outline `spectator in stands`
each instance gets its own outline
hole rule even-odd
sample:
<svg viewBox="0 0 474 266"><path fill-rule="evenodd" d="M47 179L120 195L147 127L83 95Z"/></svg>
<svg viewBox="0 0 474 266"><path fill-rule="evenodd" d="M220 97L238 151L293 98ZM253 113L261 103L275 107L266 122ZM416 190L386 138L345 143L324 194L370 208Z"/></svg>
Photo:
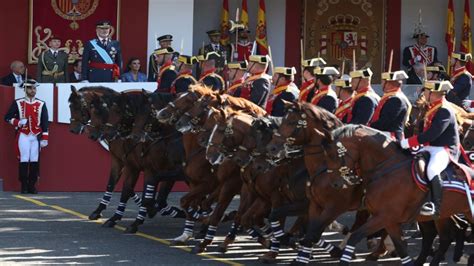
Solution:
<svg viewBox="0 0 474 266"><path fill-rule="evenodd" d="M73 64L73 71L74 72L70 73L69 81L72 83L76 83L82 81L82 73L81 75L82 67L82 60L78 59L76 59Z"/></svg>
<svg viewBox="0 0 474 266"><path fill-rule="evenodd" d="M4 85L9 86L13 86L14 83L22 83L25 79L25 66L23 62L16 60L10 64L11 73L1 79L1 83Z"/></svg>
<svg viewBox="0 0 474 266"><path fill-rule="evenodd" d="M141 66L140 61L138 58L131 58L128 63L127 66L126 72L122 74L121 78L122 82L147 82L147 75L141 72L140 71Z"/></svg>
<svg viewBox="0 0 474 266"><path fill-rule="evenodd" d="M406 84L423 84L424 79L425 81L424 70L424 65L420 63L416 63L418 64L413 65L412 69L409 73L409 77L407 80Z"/></svg>

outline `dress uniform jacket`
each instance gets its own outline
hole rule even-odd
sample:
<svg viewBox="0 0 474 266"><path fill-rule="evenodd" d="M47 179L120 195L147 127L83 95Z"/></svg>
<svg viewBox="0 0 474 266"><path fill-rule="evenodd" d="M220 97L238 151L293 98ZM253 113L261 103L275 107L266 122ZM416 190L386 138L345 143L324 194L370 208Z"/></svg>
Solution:
<svg viewBox="0 0 474 266"><path fill-rule="evenodd" d="M258 74L248 77L245 81L245 86L241 89L244 90L242 97L247 99L259 106L266 109L267 98L268 99L271 87L270 76L264 73ZM245 96L248 95L248 98Z"/></svg>
<svg viewBox="0 0 474 266"><path fill-rule="evenodd" d="M314 78L312 79L307 81L303 83L300 89L299 100L301 102L311 102L312 97L313 98L315 91L315 80Z"/></svg>
<svg viewBox="0 0 474 266"><path fill-rule="evenodd" d="M335 112L338 105L337 97L334 91L328 86L319 89L314 92L314 95L311 100L311 103L324 109L332 113L334 113Z"/></svg>
<svg viewBox="0 0 474 266"><path fill-rule="evenodd" d="M218 48L219 49L215 50L213 44L208 44L199 50L199 55L204 55L210 52L216 51L215 52L219 53L220 57L216 61L216 66L218 69L219 74L225 66L226 62L226 61L230 61L230 49L220 44L219 43Z"/></svg>
<svg viewBox="0 0 474 266"><path fill-rule="evenodd" d="M164 65L160 67L160 71L158 75L158 90L156 91L169 93L171 90L172 85L173 81L177 78L177 73L174 69L174 65L171 63Z"/></svg>
<svg viewBox="0 0 474 266"><path fill-rule="evenodd" d="M338 107L335 112L336 117L344 123L347 123L348 117L351 112L352 101L352 97L350 97L343 101L340 101Z"/></svg>
<svg viewBox="0 0 474 266"><path fill-rule="evenodd" d="M48 113L45 102L36 98L31 100L25 97L17 99L12 103L7 113L4 117L5 121L16 127L18 127L20 120L25 118L28 119L28 123L24 126L18 129L18 132L27 135L32 134L37 136L43 140L48 140L48 128L49 124L48 117Z"/></svg>
<svg viewBox="0 0 474 266"><path fill-rule="evenodd" d="M211 70L213 71L208 71L207 73L203 73L200 78L199 81L200 82L216 91L216 90L219 91L225 89L225 82L223 78L219 75L214 72L216 70Z"/></svg>
<svg viewBox="0 0 474 266"><path fill-rule="evenodd" d="M118 41L112 40L107 40L107 45L105 48L99 39L94 39L85 43L82 61L82 76L83 80L87 80L90 82L113 82L120 77L120 73L122 64L122 58L120 44ZM98 49L105 51L105 55L98 51Z"/></svg>
<svg viewBox="0 0 474 266"><path fill-rule="evenodd" d="M192 74L192 72L187 72L189 73L183 73L179 74L175 80L173 82L171 86L171 93L180 93L187 92L189 88L190 85L194 85L198 83L197 81Z"/></svg>
<svg viewBox="0 0 474 266"><path fill-rule="evenodd" d="M409 102L399 89L392 92L385 93L378 105L373 116L371 120L370 126L376 129L383 131L387 131L393 133L398 140L404 139L404 132L405 124L407 120L407 116L409 111Z"/></svg>
<svg viewBox="0 0 474 266"><path fill-rule="evenodd" d="M63 51L57 51L56 58L51 50L47 50L42 53L39 57L37 67L37 81L41 83L62 83L69 82L69 77L67 69L68 65L68 55Z"/></svg>
<svg viewBox="0 0 474 266"><path fill-rule="evenodd" d="M351 108L351 112L348 117L347 122L353 124L357 124L366 125L370 122L376 108L378 104L378 96L373 92L371 88L366 88L359 91L353 98L352 106Z"/></svg>
<svg viewBox="0 0 474 266"><path fill-rule="evenodd" d="M462 107L462 101L468 99L470 91L472 84L472 77L470 73L463 66L462 68L455 70L451 79L451 83L453 84L453 89L448 92L446 99L449 101L457 105Z"/></svg>
<svg viewBox="0 0 474 266"><path fill-rule="evenodd" d="M285 116L285 110L283 100L292 102L298 99L299 91L297 87L293 82L289 84L283 85L277 87L273 90L272 94L269 98L266 107L266 112L272 116L281 117Z"/></svg>

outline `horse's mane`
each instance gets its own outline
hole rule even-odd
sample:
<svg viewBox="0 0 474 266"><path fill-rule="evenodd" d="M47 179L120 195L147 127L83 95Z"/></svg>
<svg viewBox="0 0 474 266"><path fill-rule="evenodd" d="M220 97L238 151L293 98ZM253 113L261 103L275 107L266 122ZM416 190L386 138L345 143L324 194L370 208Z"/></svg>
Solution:
<svg viewBox="0 0 474 266"><path fill-rule="evenodd" d="M225 99L227 103L233 107L238 107L238 108L257 115L262 115L260 116L266 115L266 111L259 106L250 101L243 98L230 96L231 95L226 95Z"/></svg>
<svg viewBox="0 0 474 266"><path fill-rule="evenodd" d="M322 122L323 128L330 131L338 127L340 127L344 125L336 116L323 108L314 105L309 103L298 103L296 104L300 104L301 108L304 112L306 110L317 120Z"/></svg>
<svg viewBox="0 0 474 266"><path fill-rule="evenodd" d="M348 124L341 127L335 128L337 129L332 130L331 134L332 138L336 141L341 138L345 138L352 137L355 135L357 130L363 130L363 131L366 135L373 136L381 139L379 140L382 141L387 141L392 142L392 139L390 133L386 132L380 131L376 129L361 125Z"/></svg>
<svg viewBox="0 0 474 266"><path fill-rule="evenodd" d="M202 96L207 95L213 94L217 93L210 88L204 85L200 84L194 84L196 85L191 85L189 86L190 90L198 93L202 95Z"/></svg>
<svg viewBox="0 0 474 266"><path fill-rule="evenodd" d="M101 94L117 94L119 93L110 88L102 86L87 86L89 87L84 87L76 91L79 93L80 92L97 92ZM76 94L72 92L68 99L69 102L72 102L75 98Z"/></svg>

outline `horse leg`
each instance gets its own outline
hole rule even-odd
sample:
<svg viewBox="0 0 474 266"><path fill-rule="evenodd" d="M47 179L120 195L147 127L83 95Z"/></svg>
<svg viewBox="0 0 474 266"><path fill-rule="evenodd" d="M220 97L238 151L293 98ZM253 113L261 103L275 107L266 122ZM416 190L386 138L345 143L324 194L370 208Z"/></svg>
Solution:
<svg viewBox="0 0 474 266"><path fill-rule="evenodd" d="M451 222L450 218L446 218L442 219L439 219L435 222L439 237L439 245L438 249L435 253L431 262L430 265L439 265L442 260L443 262L445 255L445 254L449 248L453 239L454 230L454 226Z"/></svg>
<svg viewBox="0 0 474 266"><path fill-rule="evenodd" d="M127 227L124 232L124 233L129 234L133 234L137 232L138 230L138 226L142 224L143 224L145 218L147 214L147 210L145 206L142 204L143 205L139 207L139 211L137 216L134 222L128 226ZM131 177L133 178L130 178L124 182L124 188L126 187L133 190L138 180L139 174L139 170L134 170L132 175ZM145 193L143 193L142 196L142 202L144 201L144 197Z"/></svg>
<svg viewBox="0 0 474 266"><path fill-rule="evenodd" d="M195 224L195 219L191 216L192 215L186 214L185 224L184 226L183 233L179 236L175 238L171 241L171 245L184 245L193 235L194 226Z"/></svg>
<svg viewBox="0 0 474 266"><path fill-rule="evenodd" d="M113 156L112 157L111 168L107 185L106 190L103 196L99 205L89 216L89 220L96 220L102 217L101 213L106 209L109 204L114 190L116 185L120 178L120 171L123 167L122 163L118 159Z"/></svg>
<svg viewBox="0 0 474 266"><path fill-rule="evenodd" d="M132 179L134 179L130 176L132 175L131 170L129 167L125 166L123 169L122 175L124 176L124 181L122 190L119 204L113 216L106 221L102 226L105 227L110 227L108 228L114 227L117 223L117 221L121 220L124 214L127 202L134 193L133 188L128 185L128 182Z"/></svg>
<svg viewBox="0 0 474 266"><path fill-rule="evenodd" d="M371 234L375 233L384 227L383 220L383 215L379 215L377 216L372 216L368 219L366 223L361 226L351 234L344 249L342 256L340 260L340 265L349 265L350 262L354 253L356 244L360 242L364 238Z"/></svg>
<svg viewBox="0 0 474 266"><path fill-rule="evenodd" d="M385 228L392 240L396 250L401 260L402 265L412 265L414 264L411 258L408 254L406 244L403 240L402 237L402 232L401 228L399 224L392 224L385 227Z"/></svg>
<svg viewBox="0 0 474 266"><path fill-rule="evenodd" d="M211 244L217 230L217 226L223 215L225 211L235 195L239 192L242 185L241 180L239 175L238 178L234 178L230 177L227 181L222 187L220 191L219 198L215 209L212 214L209 218L209 222L206 235L203 241L199 243L193 248L192 252L196 254L201 253L205 250L208 245Z"/></svg>
<svg viewBox="0 0 474 266"><path fill-rule="evenodd" d="M463 216L454 215L458 217L452 219L457 219L456 222L452 220L451 221L453 225L455 232L455 249L453 255L453 261L457 263L459 262L463 254L464 247L464 243L467 239L466 238L466 231L469 225L469 222L465 220Z"/></svg>
<svg viewBox="0 0 474 266"><path fill-rule="evenodd" d="M158 193L157 198L157 208L162 216L169 216L173 218L185 218L186 216L185 212L177 207L168 205L167 200L168 197L175 183L175 181L171 180L165 180L167 181L162 181L160 184Z"/></svg>
<svg viewBox="0 0 474 266"><path fill-rule="evenodd" d="M419 226L422 237L422 244L420 253L418 257L415 261L415 265L417 265L421 266L425 263L427 258L432 252L432 245L434 240L437 235L436 225L435 227L434 221L428 221L424 222L418 222Z"/></svg>
<svg viewBox="0 0 474 266"><path fill-rule="evenodd" d="M146 169L144 172L144 187L142 197L142 206L146 208L147 212L149 218L153 218L156 213L154 208L155 204L156 187L159 181L159 179L150 169Z"/></svg>

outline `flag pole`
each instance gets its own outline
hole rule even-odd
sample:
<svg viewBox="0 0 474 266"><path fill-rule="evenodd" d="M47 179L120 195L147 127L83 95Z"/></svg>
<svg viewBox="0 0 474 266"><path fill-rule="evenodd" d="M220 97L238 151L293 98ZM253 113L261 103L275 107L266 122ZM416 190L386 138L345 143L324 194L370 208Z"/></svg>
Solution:
<svg viewBox="0 0 474 266"><path fill-rule="evenodd" d="M235 29L236 33L234 34L236 34L235 39L235 51L233 55L231 56L233 56L235 61L237 61L238 57L238 28ZM236 23L239 23L239 8L237 8L236 11Z"/></svg>

